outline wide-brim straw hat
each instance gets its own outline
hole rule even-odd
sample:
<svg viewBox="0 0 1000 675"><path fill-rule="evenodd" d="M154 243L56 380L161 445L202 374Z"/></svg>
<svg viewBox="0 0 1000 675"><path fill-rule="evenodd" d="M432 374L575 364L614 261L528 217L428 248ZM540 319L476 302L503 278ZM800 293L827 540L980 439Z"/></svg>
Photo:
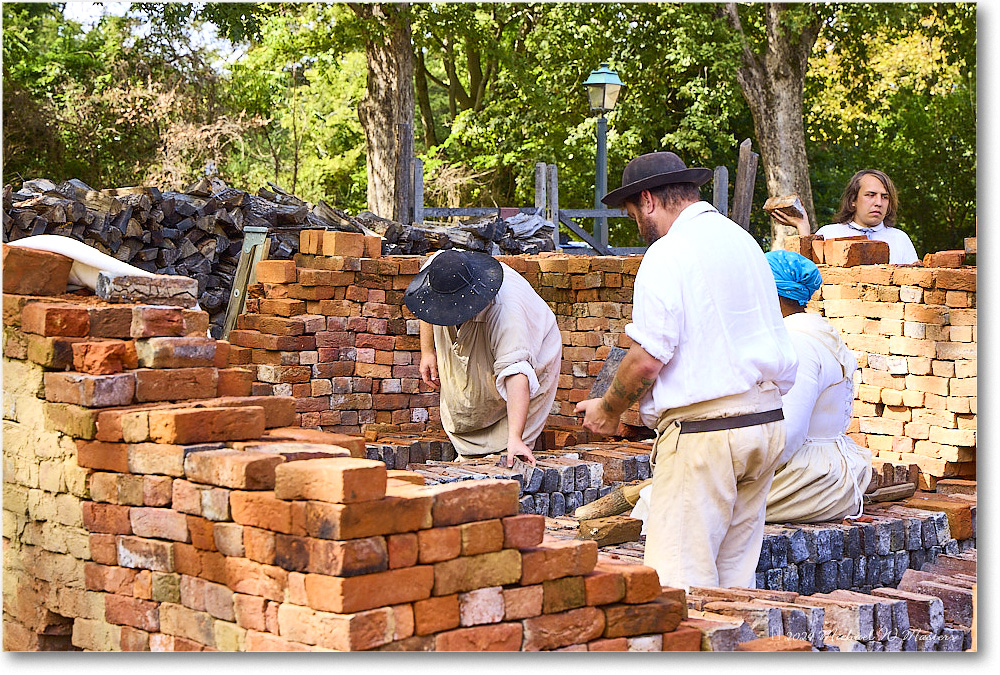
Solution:
<svg viewBox="0 0 1000 675"><path fill-rule="evenodd" d="M404 296L404 303L411 312L420 319L432 324L446 326L456 326L474 317L491 302L499 290L503 280L503 271L500 262L487 254L449 249L438 253L411 281Z"/></svg>
<svg viewBox="0 0 1000 675"><path fill-rule="evenodd" d="M601 201L610 207L620 208L626 199L643 191L669 184L690 183L700 186L708 182L712 177L712 172L706 168L688 168L678 156L671 152L653 152L636 157L627 164L623 172L621 187L608 193Z"/></svg>

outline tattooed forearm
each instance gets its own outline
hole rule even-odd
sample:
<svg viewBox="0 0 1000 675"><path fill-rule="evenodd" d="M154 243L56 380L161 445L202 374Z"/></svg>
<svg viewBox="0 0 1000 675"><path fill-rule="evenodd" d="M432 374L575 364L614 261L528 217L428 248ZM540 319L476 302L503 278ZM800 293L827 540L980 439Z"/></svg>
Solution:
<svg viewBox="0 0 1000 675"><path fill-rule="evenodd" d="M638 401L653 386L654 378L641 378L631 387L622 382L620 378L616 376L604 397L600 400L602 407L609 413L619 415Z"/></svg>

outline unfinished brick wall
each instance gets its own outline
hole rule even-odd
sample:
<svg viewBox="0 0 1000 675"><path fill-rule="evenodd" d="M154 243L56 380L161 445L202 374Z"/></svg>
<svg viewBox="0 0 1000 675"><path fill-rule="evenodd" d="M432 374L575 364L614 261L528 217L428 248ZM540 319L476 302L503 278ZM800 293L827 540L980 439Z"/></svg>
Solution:
<svg viewBox="0 0 1000 675"><path fill-rule="evenodd" d="M439 424L437 393L420 383L418 323L402 304L403 292L424 258L416 257L363 258L299 253L293 261L262 262L258 272L264 298L252 301L231 337L230 364L257 367L253 393L294 395L301 425L361 434L365 425L390 425L391 432L419 432ZM975 477L976 381L976 268L967 267L937 268L859 264L872 241L829 241L830 259L849 266L820 265L825 282L808 307L831 319L857 357L855 419L849 431L860 444L871 448L878 461L919 465L922 488L931 489L940 477ZM623 327L631 320L633 283L641 257L597 257L553 253L527 256L500 256L501 260L522 274L554 311L564 340L564 360L550 426L580 428L574 405L586 396L611 346L630 346ZM624 424L642 426L634 408L623 416Z"/></svg>

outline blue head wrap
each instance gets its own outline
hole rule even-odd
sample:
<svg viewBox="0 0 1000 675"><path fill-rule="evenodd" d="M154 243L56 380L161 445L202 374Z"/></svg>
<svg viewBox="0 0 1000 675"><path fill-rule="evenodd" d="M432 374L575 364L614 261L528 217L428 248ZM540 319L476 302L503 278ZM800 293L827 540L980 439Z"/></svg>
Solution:
<svg viewBox="0 0 1000 675"><path fill-rule="evenodd" d="M805 306L813 294L823 283L822 277L816 265L812 261L798 253L785 250L774 250L765 254L775 280L779 296L784 297L796 302L801 306Z"/></svg>

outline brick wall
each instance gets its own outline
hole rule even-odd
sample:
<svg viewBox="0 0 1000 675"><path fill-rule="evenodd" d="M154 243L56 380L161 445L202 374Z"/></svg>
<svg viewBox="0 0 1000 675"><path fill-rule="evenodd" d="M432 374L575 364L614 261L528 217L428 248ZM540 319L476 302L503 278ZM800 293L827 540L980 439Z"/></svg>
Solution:
<svg viewBox="0 0 1000 675"><path fill-rule="evenodd" d="M301 425L361 434L368 425L387 425L392 431L417 432L439 425L437 394L419 381L418 323L402 304L403 292L422 261L422 257L357 258L306 253L290 261L262 262L257 274L262 298L252 300L231 337L230 363L257 368L253 393L294 395ZM831 242L844 266L820 265L825 282L808 307L828 317L857 356L855 419L849 431L881 461L919 465L922 487L931 490L939 477L975 477L976 381L976 269L968 267L937 268L856 264L869 242ZM523 275L555 312L564 341L564 359L550 425L569 428L580 423L572 408L585 397L611 346L629 347L630 341L623 331L631 316L632 288L640 257L596 257L553 253L499 258ZM642 426L634 408L622 416L625 425Z"/></svg>

